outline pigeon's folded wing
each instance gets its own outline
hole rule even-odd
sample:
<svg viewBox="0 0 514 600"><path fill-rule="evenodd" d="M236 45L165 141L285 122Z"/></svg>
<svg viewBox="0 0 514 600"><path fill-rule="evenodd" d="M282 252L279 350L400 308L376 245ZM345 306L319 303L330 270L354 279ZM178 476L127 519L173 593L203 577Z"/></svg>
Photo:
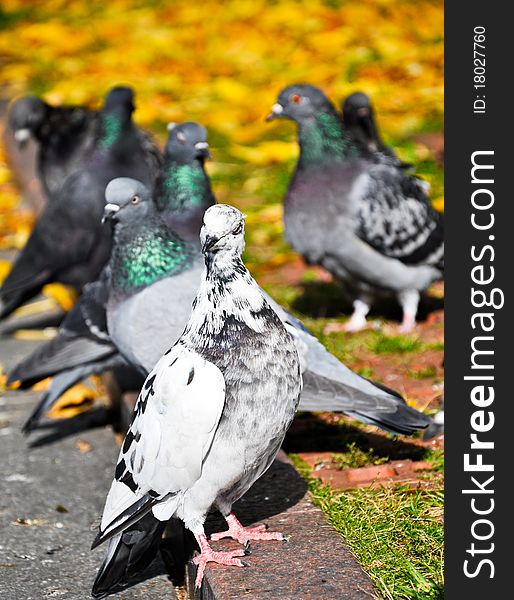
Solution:
<svg viewBox="0 0 514 600"><path fill-rule="evenodd" d="M105 276L102 279L86 286L83 293L76 304L66 316L60 327L57 335L51 340L40 346L30 355L18 364L9 376L9 382L20 381L27 387L39 380L64 370L73 368L94 361L104 359L116 353L116 349L111 342L107 329L105 305L108 291Z"/></svg>
<svg viewBox="0 0 514 600"><path fill-rule="evenodd" d="M404 399L395 391L362 377L344 365L319 342L299 320L285 310L266 294L265 296L295 341L300 361L303 379L303 387L298 409L306 411L332 411L343 412L360 420L380 427L393 433L410 434L419 429L424 428L431 422L430 418L406 405Z"/></svg>
<svg viewBox="0 0 514 600"><path fill-rule="evenodd" d="M325 254L321 262L326 269L343 279L349 274L357 280L385 290L402 291L406 289L418 290L423 291L434 281L440 278L442 274L440 270L428 265L407 265L397 259L385 256L350 231L345 231L344 235L331 242L330 247L326 249ZM339 273L340 265L344 265L344 273Z"/></svg>
<svg viewBox="0 0 514 600"><path fill-rule="evenodd" d="M376 166L363 176L361 188L362 192L358 200L357 218L358 222L358 236L381 254L392 258L396 258L406 264L438 264L443 254L444 231L442 217L432 207L427 197L425 189L420 180L395 168L381 165Z"/></svg>
<svg viewBox="0 0 514 600"><path fill-rule="evenodd" d="M210 449L225 404L225 382L221 371L213 364L181 345L177 345L162 357L148 377L139 396L135 409L135 414L121 450L113 483L109 492L96 545L127 527L157 504L165 502L180 492L186 490L194 484L201 475L204 460Z"/></svg>
<svg viewBox="0 0 514 600"><path fill-rule="evenodd" d="M107 325L106 306L109 292L108 279L105 268L104 273L100 280L86 285L80 299L79 309L80 309L81 322L74 323L76 333L81 332L78 327L86 326L88 336L100 340L110 341Z"/></svg>
<svg viewBox="0 0 514 600"><path fill-rule="evenodd" d="M36 348L34 352L22 361L9 373L8 382L21 381L23 389L29 387L38 381L62 371L104 359L117 353L116 348L110 343L106 341L97 341L85 337L68 335L59 333L56 337Z"/></svg>

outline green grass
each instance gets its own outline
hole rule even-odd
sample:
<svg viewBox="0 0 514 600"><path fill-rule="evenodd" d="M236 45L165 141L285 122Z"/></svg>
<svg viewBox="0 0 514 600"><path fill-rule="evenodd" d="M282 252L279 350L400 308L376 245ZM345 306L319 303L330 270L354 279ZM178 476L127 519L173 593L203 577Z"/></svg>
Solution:
<svg viewBox="0 0 514 600"><path fill-rule="evenodd" d="M402 354L419 351L422 345L421 342L415 339L404 336L395 336L389 337L382 334L370 348L371 351L377 354Z"/></svg>
<svg viewBox="0 0 514 600"><path fill-rule="evenodd" d="M443 489L429 490L416 490L403 486L390 489L373 489L367 488L344 492L335 491L308 476L309 468L293 454L295 464L306 478L314 502L324 511L332 525L344 538L359 562L372 579L380 597L390 600L434 600L443 598ZM434 464L435 469L442 468L442 454Z"/></svg>
<svg viewBox="0 0 514 600"><path fill-rule="evenodd" d="M416 370L409 370L408 374L410 378L417 380L435 377L437 374L437 370L433 365L428 367Z"/></svg>
<svg viewBox="0 0 514 600"><path fill-rule="evenodd" d="M359 448L355 442L351 442L344 453L336 453L332 455L332 459L338 469L349 468L357 468L372 465L378 465L383 464L388 461L388 457L375 455L372 447L366 450Z"/></svg>

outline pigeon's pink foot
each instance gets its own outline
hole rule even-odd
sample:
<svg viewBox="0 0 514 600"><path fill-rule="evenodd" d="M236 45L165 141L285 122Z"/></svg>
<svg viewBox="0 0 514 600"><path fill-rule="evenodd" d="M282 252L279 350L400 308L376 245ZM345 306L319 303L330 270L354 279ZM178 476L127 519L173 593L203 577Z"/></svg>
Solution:
<svg viewBox="0 0 514 600"><path fill-rule="evenodd" d="M397 330L401 333L407 333L411 332L415 329L416 325L415 315L405 313L401 324Z"/></svg>
<svg viewBox="0 0 514 600"><path fill-rule="evenodd" d="M416 290L408 290L400 293L399 296L399 300L403 310L403 318L399 330L402 333L407 333L412 331L416 325L416 317L420 295Z"/></svg>
<svg viewBox="0 0 514 600"><path fill-rule="evenodd" d="M215 552L210 546L204 533L199 535L195 536L199 544L201 551L201 553L194 557L193 562L198 566L195 582L195 587L200 589L202 582L207 562L215 562L215 563L227 566L237 566L242 567L247 565L243 561L238 558L246 555L250 552L244 549L238 549L226 552Z"/></svg>
<svg viewBox="0 0 514 600"><path fill-rule="evenodd" d="M279 532L267 532L265 524L250 528L245 528L238 520L232 512L225 518L229 527L227 531L216 533L211 535L211 540L215 541L225 538L231 538L242 544L246 544L252 540L271 540L284 541L288 538Z"/></svg>
<svg viewBox="0 0 514 600"><path fill-rule="evenodd" d="M327 325L324 330L325 334L342 331L347 332L357 332L367 328L367 322L366 317L370 309L370 300L368 299L361 298L355 300L353 303L354 310L349 320L343 324L336 323Z"/></svg>

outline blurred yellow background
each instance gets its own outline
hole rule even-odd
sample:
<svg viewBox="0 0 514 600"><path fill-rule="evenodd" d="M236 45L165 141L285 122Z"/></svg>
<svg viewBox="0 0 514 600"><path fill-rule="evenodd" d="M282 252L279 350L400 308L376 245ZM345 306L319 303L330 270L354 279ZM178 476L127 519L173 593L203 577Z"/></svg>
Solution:
<svg viewBox="0 0 514 600"><path fill-rule="evenodd" d="M371 95L384 139L395 146L403 159L416 163L419 173L430 181L436 206L442 209L442 167L436 163L427 148L415 141L414 135L443 131L443 2L439 0L279 0L275 2L252 0L159 2L119 0L107 2L76 0L48 0L44 1L4 0L0 9L0 59L2 63L0 94L7 99L26 93L41 95L50 103L84 103L98 107L106 91L117 82L133 85L137 91L135 120L164 140L168 121L198 120L208 127L214 161L208 166L219 201L233 202L256 216L255 222L270 223L269 229L257 227L249 240L251 262L257 267L288 250L281 242L281 201L297 150L293 124L266 124L263 120L281 87L296 82L309 82L322 88L338 104L350 92L361 90ZM0 157L0 201L5 221L16 199L4 158ZM0 231L5 245L21 246L29 229L20 222L20 232ZM253 244L263 252L252 252Z"/></svg>

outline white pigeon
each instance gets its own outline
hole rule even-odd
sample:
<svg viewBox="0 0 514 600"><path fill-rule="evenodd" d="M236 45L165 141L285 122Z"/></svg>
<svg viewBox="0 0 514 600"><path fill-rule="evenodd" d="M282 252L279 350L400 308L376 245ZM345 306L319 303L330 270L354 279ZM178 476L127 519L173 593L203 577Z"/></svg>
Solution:
<svg viewBox="0 0 514 600"><path fill-rule="evenodd" d="M108 550L93 587L93 597L100 598L126 587L128 579L146 567L155 556L163 526L172 517L179 518L194 535L202 552L193 559L197 567L196 587L200 587L206 564L210 561L225 565L245 566L240 559L247 551L216 552L210 547L204 532L204 521L210 509L218 509L227 521L228 530L212 538L231 537L244 544L251 540L283 540L283 534L265 531L265 527L244 528L231 511L232 506L270 466L278 451L298 405L302 384L299 358L294 341L243 264L241 256L244 245L244 216L234 207L219 204L206 210L200 237L206 266L186 329L175 345L161 358L147 378L136 404L134 417L121 450L114 479L106 501L99 533L92 547L110 538Z"/></svg>

